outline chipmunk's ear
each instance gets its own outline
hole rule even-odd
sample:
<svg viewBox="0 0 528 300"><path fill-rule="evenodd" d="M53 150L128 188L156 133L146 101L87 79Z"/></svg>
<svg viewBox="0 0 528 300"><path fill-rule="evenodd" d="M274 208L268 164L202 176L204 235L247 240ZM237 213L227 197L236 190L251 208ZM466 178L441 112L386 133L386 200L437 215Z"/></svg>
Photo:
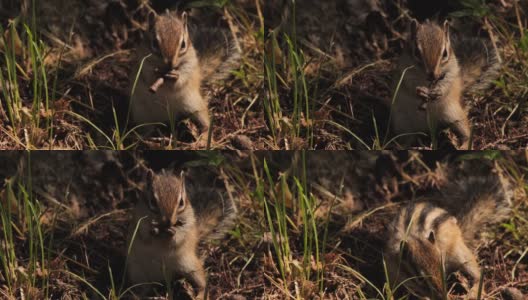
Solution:
<svg viewBox="0 0 528 300"><path fill-rule="evenodd" d="M177 211L179 212L184 210L187 204L188 200L187 196L185 179L185 175L184 171L181 171L180 174L181 187L180 192L180 198L178 204Z"/></svg>
<svg viewBox="0 0 528 300"><path fill-rule="evenodd" d="M435 235L433 231L432 230L429 234L428 239L433 245L435 242Z"/></svg>
<svg viewBox="0 0 528 300"><path fill-rule="evenodd" d="M410 26L411 38L412 41L415 41L417 36L417 33L419 25L418 21L416 19L412 19L411 22Z"/></svg>
<svg viewBox="0 0 528 300"><path fill-rule="evenodd" d="M185 191L185 171L182 170L180 173L180 178L182 186L182 191L186 192Z"/></svg>
<svg viewBox="0 0 528 300"><path fill-rule="evenodd" d="M181 17L183 24L184 28L187 29L187 12L184 11L181 16Z"/></svg>
<svg viewBox="0 0 528 300"><path fill-rule="evenodd" d="M445 36L445 40L447 41L448 44L450 41L450 37L449 28L450 30L449 22L447 19L445 22L444 20L443 27Z"/></svg>
<svg viewBox="0 0 528 300"><path fill-rule="evenodd" d="M146 181L145 191L148 191L149 195L153 196L152 197L148 196L147 205L148 203L150 209L153 210L153 208L157 206L152 204L156 203L153 200L157 199L157 196L155 190L154 192L153 184L155 175L153 171L151 169L147 169L145 176L145 183Z"/></svg>
<svg viewBox="0 0 528 300"><path fill-rule="evenodd" d="M155 176L153 171L151 170L153 169L147 169L146 176L145 174L146 178L146 181L148 185L151 185L153 181L154 177Z"/></svg>
<svg viewBox="0 0 528 300"><path fill-rule="evenodd" d="M184 11L181 16L181 19L183 23L183 37L180 46L179 54L180 56L186 53L189 45L190 43L188 30L187 19L187 12Z"/></svg>
<svg viewBox="0 0 528 300"><path fill-rule="evenodd" d="M149 13L147 17L148 21L148 30L154 31L155 25L159 17L159 16L156 12L152 11L154 12Z"/></svg>

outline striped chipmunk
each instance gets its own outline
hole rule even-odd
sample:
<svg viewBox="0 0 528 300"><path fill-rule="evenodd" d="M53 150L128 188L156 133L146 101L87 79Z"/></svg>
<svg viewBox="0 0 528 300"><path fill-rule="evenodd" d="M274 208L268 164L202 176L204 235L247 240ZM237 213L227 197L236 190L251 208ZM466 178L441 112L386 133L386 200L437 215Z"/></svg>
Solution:
<svg viewBox="0 0 528 300"><path fill-rule="evenodd" d="M388 100L384 101L391 109L391 127L395 134L424 133L433 133L448 128L455 134L458 140L458 148L467 149L469 145L470 133L470 125L467 108L464 104L462 97L464 93L472 94L481 92L490 87L491 83L498 77L500 68L500 59L494 47L487 41L477 38L460 38L450 34L450 27L447 20L441 25L431 21L420 23L414 19L411 23L410 36L405 50L398 60L396 69L393 75L393 85L395 91L402 75L403 80L394 102ZM416 139L407 135L407 143Z"/></svg>
<svg viewBox="0 0 528 300"><path fill-rule="evenodd" d="M157 174L149 170L147 174L147 186L144 198L137 203L129 230L127 248L130 249L127 268L128 276L132 284L157 282L164 285L169 284L174 280L183 277L191 284L195 291L196 299L205 299L206 276L202 259L197 254L199 243L222 238L234 225L237 212L235 204L216 189L211 187L195 186L186 180L186 176L182 171L179 175L163 170Z"/></svg>
<svg viewBox="0 0 528 300"><path fill-rule="evenodd" d="M458 270L470 283L468 297L472 299L477 296L481 272L475 253L479 240L478 233L482 231L484 226L503 221L509 216L512 194L508 180L500 174L491 172L485 175L448 176L449 182L438 195L412 203L400 209L388 230L388 241L385 248L384 254L391 286L394 287L402 283L410 293L421 298L443 299L444 291L443 287L444 279Z"/></svg>
<svg viewBox="0 0 528 300"><path fill-rule="evenodd" d="M203 141L208 132L210 124L210 117L207 98L203 96L202 85L208 85L226 78L238 65L240 58L240 52L236 46L232 37L227 31L215 28L208 28L195 24L191 24L187 13L172 12L167 10L164 14L155 16L150 35L143 44L138 47L136 54L136 67L131 69L131 88L130 107L132 119L136 123L172 122L189 117L198 127L200 131L200 137L197 141ZM139 69L140 73L136 83L135 79Z"/></svg>

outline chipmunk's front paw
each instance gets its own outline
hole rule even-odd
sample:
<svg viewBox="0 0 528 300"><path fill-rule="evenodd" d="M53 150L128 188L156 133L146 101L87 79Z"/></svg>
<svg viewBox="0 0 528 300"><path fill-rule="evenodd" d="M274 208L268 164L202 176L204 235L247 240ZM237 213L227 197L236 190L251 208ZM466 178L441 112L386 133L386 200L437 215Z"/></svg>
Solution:
<svg viewBox="0 0 528 300"><path fill-rule="evenodd" d="M430 100L435 100L441 97L441 92L436 89L430 89L429 92L429 96Z"/></svg>
<svg viewBox="0 0 528 300"><path fill-rule="evenodd" d="M424 86L420 86L416 88L416 93L423 101L423 102L419 107L420 110L425 110L427 107L427 103L433 101L437 99L441 96L441 93L436 89L432 89Z"/></svg>
<svg viewBox="0 0 528 300"><path fill-rule="evenodd" d="M432 101L437 99L440 98L441 94L438 90L434 88L430 88L423 86L418 86L416 89L416 91L417 95L425 101Z"/></svg>
<svg viewBox="0 0 528 300"><path fill-rule="evenodd" d="M166 76L164 77L174 80L178 80L179 76L180 76L178 71L176 69L172 69L164 75Z"/></svg>
<svg viewBox="0 0 528 300"><path fill-rule="evenodd" d="M428 87L422 86L418 86L416 89L416 94L425 101L429 101L430 99L430 90Z"/></svg>

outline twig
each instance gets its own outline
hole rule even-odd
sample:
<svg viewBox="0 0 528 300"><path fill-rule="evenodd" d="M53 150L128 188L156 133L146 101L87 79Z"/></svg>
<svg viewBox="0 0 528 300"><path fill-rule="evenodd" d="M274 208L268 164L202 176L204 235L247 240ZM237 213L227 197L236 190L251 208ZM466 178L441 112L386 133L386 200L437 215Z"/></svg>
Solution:
<svg viewBox="0 0 528 300"><path fill-rule="evenodd" d="M164 81L164 78L162 77L160 77L151 85L149 89L151 93L156 93L160 86L163 85Z"/></svg>
<svg viewBox="0 0 528 300"><path fill-rule="evenodd" d="M500 64L501 63L503 62L499 50L497 46L497 38L493 32L493 29L491 25L488 20L488 18L484 18L484 23L495 51Z"/></svg>

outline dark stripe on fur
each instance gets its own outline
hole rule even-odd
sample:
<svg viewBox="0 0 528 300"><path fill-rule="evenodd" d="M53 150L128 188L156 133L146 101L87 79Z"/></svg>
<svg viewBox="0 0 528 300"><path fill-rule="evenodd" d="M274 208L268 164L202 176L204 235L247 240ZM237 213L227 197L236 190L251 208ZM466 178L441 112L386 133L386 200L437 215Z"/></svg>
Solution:
<svg viewBox="0 0 528 300"><path fill-rule="evenodd" d="M410 203L407 207L405 211L405 219L404 226L407 228L410 224L413 213L415 209L416 205L415 203Z"/></svg>
<svg viewBox="0 0 528 300"><path fill-rule="evenodd" d="M427 217L435 208L436 207L429 202L426 203L424 203L424 207L421 212L419 216L417 224L418 228L424 228Z"/></svg>
<svg viewBox="0 0 528 300"><path fill-rule="evenodd" d="M436 218L435 219L432 223L432 225L431 227L434 232L437 232L439 227L451 217L450 213L444 212Z"/></svg>

